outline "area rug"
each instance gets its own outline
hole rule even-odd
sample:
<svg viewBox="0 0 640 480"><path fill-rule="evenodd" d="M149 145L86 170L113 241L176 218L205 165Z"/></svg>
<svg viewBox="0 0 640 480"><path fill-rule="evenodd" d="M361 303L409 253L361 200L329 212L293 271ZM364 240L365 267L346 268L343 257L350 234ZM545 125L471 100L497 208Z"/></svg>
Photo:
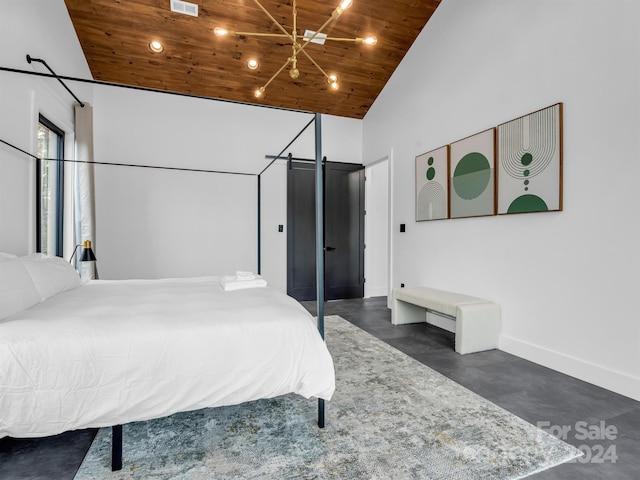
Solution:
<svg viewBox="0 0 640 480"><path fill-rule="evenodd" d="M331 401L326 403L326 428L317 428L317 402L293 394L239 405L177 414L161 419L124 425L123 471L110 472L111 429L100 429L76 476L76 480L117 479L408 479L457 480L522 478L580 456L578 450L491 403L337 316L325 318L326 340L335 362L337 390Z"/></svg>

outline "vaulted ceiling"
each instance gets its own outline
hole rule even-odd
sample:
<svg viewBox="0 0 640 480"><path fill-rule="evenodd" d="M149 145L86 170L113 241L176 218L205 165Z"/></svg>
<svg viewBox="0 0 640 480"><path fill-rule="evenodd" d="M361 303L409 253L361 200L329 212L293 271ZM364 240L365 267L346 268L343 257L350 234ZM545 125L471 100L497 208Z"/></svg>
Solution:
<svg viewBox="0 0 640 480"><path fill-rule="evenodd" d="M350 42L326 40L325 44L310 43L297 55L299 75L295 80L289 74L290 64L268 84L262 97L257 99L253 92L265 84L292 56L292 42L283 36L264 37L247 35L214 36L213 29L220 26L233 31L282 34L281 29L270 19L269 14L291 34L293 30L292 1L257 0L189 0L199 8L197 17L171 11L172 0L64 0L94 79L102 81L200 96L357 118L364 116L441 0L357 0L322 31L330 37L354 38L375 35L378 44L372 46ZM304 35L305 30L315 31L331 17L341 0L297 0L297 35ZM320 69L338 77L338 90L333 90ZM148 46L152 40L161 42L165 50L154 54ZM260 67L252 71L245 65L249 58L257 59ZM306 52L317 65L313 65Z"/></svg>

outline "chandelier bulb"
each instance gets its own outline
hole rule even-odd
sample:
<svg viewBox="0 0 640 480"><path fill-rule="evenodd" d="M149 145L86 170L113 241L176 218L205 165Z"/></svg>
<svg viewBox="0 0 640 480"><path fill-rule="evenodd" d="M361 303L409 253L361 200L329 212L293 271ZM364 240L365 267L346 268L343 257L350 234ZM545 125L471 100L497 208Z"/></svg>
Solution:
<svg viewBox="0 0 640 480"><path fill-rule="evenodd" d="M377 43L377 39L375 36L371 36L366 38L361 42L367 45L376 45Z"/></svg>
<svg viewBox="0 0 640 480"><path fill-rule="evenodd" d="M255 90L254 92L254 96L257 98L261 98L264 93L265 89L264 87L260 87L260 88Z"/></svg>
<svg viewBox="0 0 640 480"><path fill-rule="evenodd" d="M338 7L335 9L334 14L336 16L340 15L353 4L352 0L342 0Z"/></svg>
<svg viewBox="0 0 640 480"><path fill-rule="evenodd" d="M299 76L299 70L296 68L292 68L289 73L290 73L290 77L293 79L297 79Z"/></svg>
<svg viewBox="0 0 640 480"><path fill-rule="evenodd" d="M227 29L219 27L215 27L217 28L214 28L214 34L217 36L225 36L229 35L229 31Z"/></svg>
<svg viewBox="0 0 640 480"><path fill-rule="evenodd" d="M333 74L327 76L327 84L328 82L332 90L338 90L338 85L337 76Z"/></svg>

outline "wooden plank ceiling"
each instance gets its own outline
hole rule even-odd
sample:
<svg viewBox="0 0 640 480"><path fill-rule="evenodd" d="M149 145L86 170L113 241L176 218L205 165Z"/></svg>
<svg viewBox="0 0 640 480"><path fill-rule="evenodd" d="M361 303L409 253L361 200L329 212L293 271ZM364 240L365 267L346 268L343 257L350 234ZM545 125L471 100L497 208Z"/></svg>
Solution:
<svg viewBox="0 0 640 480"><path fill-rule="evenodd" d="M309 44L305 49L323 70L338 77L339 89L334 91L319 70L303 55L298 56L299 77L293 80L287 66L267 88L262 98L256 99L253 92L268 81L292 54L292 44L287 38L243 36L217 37L212 33L216 26L236 31L270 33L282 33L253 0L190 0L198 6L198 17L171 12L171 0L64 0L94 79L103 81L200 96L357 118L364 116L417 36L439 4L441 0L357 0L323 31L332 37L377 37L377 44L373 46L344 42L327 41L325 45ZM297 0L297 33L302 35L306 29L317 30L330 16L341 0ZM292 1L261 0L263 7L291 33L293 24ZM165 48L161 53L154 53L148 48L151 40L159 40ZM245 66L248 58L255 58L261 63L257 70L251 71Z"/></svg>

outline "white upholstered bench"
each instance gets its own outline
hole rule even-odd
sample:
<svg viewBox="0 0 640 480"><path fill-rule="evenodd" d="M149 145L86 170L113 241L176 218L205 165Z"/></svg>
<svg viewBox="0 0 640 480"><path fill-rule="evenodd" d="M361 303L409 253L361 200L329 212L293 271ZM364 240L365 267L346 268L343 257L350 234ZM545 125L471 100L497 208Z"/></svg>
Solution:
<svg viewBox="0 0 640 480"><path fill-rule="evenodd" d="M393 325L427 322L426 312L430 311L451 319L455 320L455 351L460 354L464 354L497 348L501 322L501 310L499 305L490 301L478 298L425 287L411 287L393 289L392 320Z"/></svg>

